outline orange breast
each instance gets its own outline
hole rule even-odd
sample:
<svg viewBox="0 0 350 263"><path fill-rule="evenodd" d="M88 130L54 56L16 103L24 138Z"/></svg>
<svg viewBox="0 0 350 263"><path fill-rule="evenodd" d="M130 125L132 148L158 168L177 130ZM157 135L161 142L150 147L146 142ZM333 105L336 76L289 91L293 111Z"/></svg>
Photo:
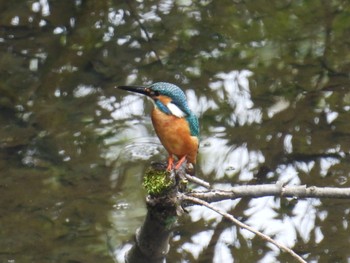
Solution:
<svg viewBox="0 0 350 263"><path fill-rule="evenodd" d="M190 163L195 164L198 148L198 138L195 136L191 136L189 126L186 119L166 114L155 107L152 112L152 122L156 132L161 142L169 154L173 154L180 158L186 155L187 159Z"/></svg>

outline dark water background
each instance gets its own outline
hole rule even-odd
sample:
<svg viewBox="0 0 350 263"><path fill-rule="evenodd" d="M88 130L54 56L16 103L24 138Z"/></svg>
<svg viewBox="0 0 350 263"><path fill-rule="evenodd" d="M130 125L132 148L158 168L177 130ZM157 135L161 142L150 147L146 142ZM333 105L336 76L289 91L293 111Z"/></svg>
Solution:
<svg viewBox="0 0 350 263"><path fill-rule="evenodd" d="M164 160L166 155L155 136L148 113L152 105L143 97L116 90L115 85L146 84L158 81L172 82L183 88L189 99L190 106L200 118L201 140L198 170L199 176L224 188L234 184L286 182L290 184L343 187L349 187L350 163L350 2L338 0L226 1L93 1L1 0L0 8L0 262L122 262L123 254L130 246L135 229L142 223L145 212L142 173L152 160ZM289 246L309 262L350 262L349 200L297 200L272 198L227 202L220 205L245 222ZM294 262L290 257L246 231L238 229L206 209L195 207L181 219L172 239L168 262Z"/></svg>

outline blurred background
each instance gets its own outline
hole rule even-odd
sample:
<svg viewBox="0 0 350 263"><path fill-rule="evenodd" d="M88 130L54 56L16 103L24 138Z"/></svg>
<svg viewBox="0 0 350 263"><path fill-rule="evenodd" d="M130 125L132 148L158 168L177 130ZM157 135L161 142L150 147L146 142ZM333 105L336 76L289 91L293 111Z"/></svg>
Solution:
<svg viewBox="0 0 350 263"><path fill-rule="evenodd" d="M145 192L141 185L143 173L152 161L166 160L166 154L154 133L150 119L151 103L144 97L116 89L117 85L145 85L159 81L171 82L181 87L188 97L189 105L200 119L201 141L197 170L198 176L225 189L233 185L283 182L294 185L349 187L350 164L349 160L350 144L350 2L342 0L222 1L161 0L157 1L31 0L0 1L0 262L123 262L124 254L131 246L135 230L142 224L145 213ZM349 200L278 198L266 198L229 201L217 204L241 220L290 247L309 262L350 262ZM294 262L291 257L244 230L239 229L207 209L195 207L180 218L172 240L167 262Z"/></svg>

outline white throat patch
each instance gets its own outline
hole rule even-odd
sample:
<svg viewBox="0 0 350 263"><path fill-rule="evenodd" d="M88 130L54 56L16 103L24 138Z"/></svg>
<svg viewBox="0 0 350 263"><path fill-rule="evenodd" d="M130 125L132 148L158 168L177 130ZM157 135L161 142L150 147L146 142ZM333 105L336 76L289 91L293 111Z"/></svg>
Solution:
<svg viewBox="0 0 350 263"><path fill-rule="evenodd" d="M169 102L166 106L170 111L172 114L179 118L185 117L186 115L186 113L181 110L178 106L171 102Z"/></svg>

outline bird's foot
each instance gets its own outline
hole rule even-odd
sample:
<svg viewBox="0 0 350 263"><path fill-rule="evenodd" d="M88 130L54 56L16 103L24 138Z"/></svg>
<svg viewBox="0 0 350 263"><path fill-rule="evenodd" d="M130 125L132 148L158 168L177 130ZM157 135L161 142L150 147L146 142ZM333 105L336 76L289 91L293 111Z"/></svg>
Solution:
<svg viewBox="0 0 350 263"><path fill-rule="evenodd" d="M178 170L186 160L186 155L182 157L177 163L175 167L175 170Z"/></svg>
<svg viewBox="0 0 350 263"><path fill-rule="evenodd" d="M166 169L167 171L171 171L173 168L174 164L174 160L172 155L170 155L168 159L168 164Z"/></svg>
<svg viewBox="0 0 350 263"><path fill-rule="evenodd" d="M183 156L176 164L175 166L174 161L174 159L172 155L170 156L169 156L168 160L168 164L166 169L167 171L178 170L185 164L186 164L187 159L186 156ZM187 168L186 166L185 169Z"/></svg>

